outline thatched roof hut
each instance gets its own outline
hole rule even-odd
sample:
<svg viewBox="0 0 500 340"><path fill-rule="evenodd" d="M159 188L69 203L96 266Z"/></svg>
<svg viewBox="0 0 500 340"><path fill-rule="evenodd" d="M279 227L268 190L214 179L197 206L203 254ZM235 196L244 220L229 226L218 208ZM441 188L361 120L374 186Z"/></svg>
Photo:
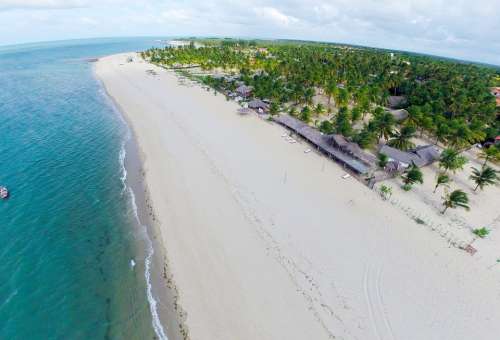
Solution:
<svg viewBox="0 0 500 340"><path fill-rule="evenodd" d="M388 156L389 160L397 162L403 167L407 167L413 163L418 167L421 167L429 165L439 159L440 154L436 147L432 145L421 146L407 152L391 147L387 145L383 145L378 152Z"/></svg>
<svg viewBox="0 0 500 340"><path fill-rule="evenodd" d="M236 90L236 91L239 95L243 97L247 97L251 94L252 90L252 88L248 86L244 85L240 85Z"/></svg>
<svg viewBox="0 0 500 340"><path fill-rule="evenodd" d="M260 109L264 111L268 110L269 108L269 104L268 104L263 101L259 99L256 99L249 102L248 105L249 108L257 110Z"/></svg>
<svg viewBox="0 0 500 340"><path fill-rule="evenodd" d="M406 104L407 102L407 98L404 96L389 96L388 99L387 103L389 108L393 109L397 109Z"/></svg>
<svg viewBox="0 0 500 340"><path fill-rule="evenodd" d="M321 151L347 167L360 174L367 174L371 166L367 163L363 162L356 158L340 150L332 145L332 136L328 135L324 135L316 129L293 117L286 115L281 115L274 118L275 121L290 129L314 145ZM339 135L335 135L341 140Z"/></svg>
<svg viewBox="0 0 500 340"><path fill-rule="evenodd" d="M405 120L409 115L408 111L404 109L399 109L397 110L388 110L393 116L397 122L399 122Z"/></svg>

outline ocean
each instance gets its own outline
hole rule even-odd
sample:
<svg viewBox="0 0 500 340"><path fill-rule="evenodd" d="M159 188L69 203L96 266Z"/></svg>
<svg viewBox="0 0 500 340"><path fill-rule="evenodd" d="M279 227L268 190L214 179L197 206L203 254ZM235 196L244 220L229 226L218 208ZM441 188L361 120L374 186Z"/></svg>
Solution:
<svg viewBox="0 0 500 340"><path fill-rule="evenodd" d="M7 186L11 193L10 199L0 202L0 339L166 339L163 328L156 316L148 273L152 249L146 230L138 221L132 192L127 184L124 164L125 144L130 137L130 131L93 74L93 64L86 59L122 52L143 50L159 45L158 38L120 38L65 41L0 47L0 186Z"/></svg>

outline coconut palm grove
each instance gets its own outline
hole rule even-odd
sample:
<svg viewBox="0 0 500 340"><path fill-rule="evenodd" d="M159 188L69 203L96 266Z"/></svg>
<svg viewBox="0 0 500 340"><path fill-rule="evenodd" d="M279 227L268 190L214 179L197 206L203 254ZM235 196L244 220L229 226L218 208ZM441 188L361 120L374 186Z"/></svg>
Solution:
<svg viewBox="0 0 500 340"><path fill-rule="evenodd" d="M203 39L178 48L150 49L143 54L153 62L171 67L200 67L205 70L218 69L237 76L230 81L225 78L204 77L204 82L218 88L235 89L237 79L254 88L252 94L255 98L266 99L306 121L314 119L316 124L330 120L333 130L338 130L364 148L372 146L381 138L401 137L396 130L396 121L379 108L390 106L395 109L407 109L408 115L400 126L411 126L419 132L459 150L466 148L472 144L493 139L500 134L499 111L491 89L500 85L500 70L493 67L401 52L393 52L368 48L321 43L282 41L253 41L222 39ZM327 98L326 103L311 107L315 95L321 95ZM323 124L324 129L328 130L330 125ZM409 129L404 129L403 133L407 136ZM324 112L333 114L323 116ZM305 110L307 114L299 115Z"/></svg>
<svg viewBox="0 0 500 340"><path fill-rule="evenodd" d="M389 147L393 154L400 151L411 157L404 169L396 167L391 176L401 175L403 189L407 191L424 180L419 168L439 160L440 173L435 175L436 189L441 186L447 190L452 179L448 173L462 170L469 160L461 154L475 145L481 149L477 158L484 158L484 164L469 178L476 183L474 191L487 185L497 184L497 171L487 165L488 162L497 162L500 154L500 100L498 90L500 83L500 71L497 67L404 52L327 43L281 40L187 39L163 48L153 48L142 53L142 57L160 66L177 71L244 104L253 99L261 113L290 115L327 135L338 134L350 145L348 152L353 152L352 143L378 160L376 168L388 171L388 160L396 157L380 153ZM420 148L415 145L415 140L441 150L434 160L425 164L413 164L414 154ZM448 196L443 197L445 207L456 207L449 204ZM482 181L484 176L480 175L486 170L489 180ZM442 180L445 175L448 180L444 186Z"/></svg>

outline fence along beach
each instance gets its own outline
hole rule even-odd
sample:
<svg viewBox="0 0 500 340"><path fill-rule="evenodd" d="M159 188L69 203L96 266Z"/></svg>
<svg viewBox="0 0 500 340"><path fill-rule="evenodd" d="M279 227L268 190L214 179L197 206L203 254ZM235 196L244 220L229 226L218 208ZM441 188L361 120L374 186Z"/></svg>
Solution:
<svg viewBox="0 0 500 340"><path fill-rule="evenodd" d="M316 152L304 153L309 146L304 143L287 143L282 137L284 128L249 115L238 115L238 105L193 83L180 84L176 74L145 62L135 54L121 54L100 59L96 65L97 75L103 82L109 95L118 103L134 132L141 151L145 177L155 215L159 221L157 235L162 241L172 276L163 286L165 290L175 282L184 331L192 339L352 339L491 338L500 331L497 286L499 275L466 253L451 247L427 228L422 228L400 210L379 198L377 193L351 178L341 179L346 171Z"/></svg>

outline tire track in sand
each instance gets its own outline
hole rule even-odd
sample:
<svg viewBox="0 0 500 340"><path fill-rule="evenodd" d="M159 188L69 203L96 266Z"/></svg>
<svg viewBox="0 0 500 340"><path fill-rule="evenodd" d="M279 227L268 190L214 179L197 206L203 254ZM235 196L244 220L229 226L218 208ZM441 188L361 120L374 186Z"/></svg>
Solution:
<svg viewBox="0 0 500 340"><path fill-rule="evenodd" d="M363 278L363 289L365 297L365 300L367 304L369 317L372 328L378 340L395 340L392 327L385 307L381 286L382 278L382 267L370 264L365 267Z"/></svg>

